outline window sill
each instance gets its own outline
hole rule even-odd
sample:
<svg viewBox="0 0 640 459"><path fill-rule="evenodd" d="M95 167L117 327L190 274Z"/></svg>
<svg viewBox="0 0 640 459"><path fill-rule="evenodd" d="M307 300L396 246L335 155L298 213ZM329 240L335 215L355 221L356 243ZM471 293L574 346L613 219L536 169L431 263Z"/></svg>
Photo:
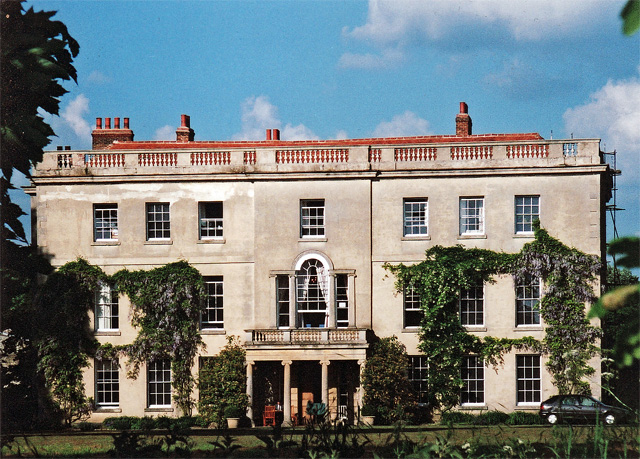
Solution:
<svg viewBox="0 0 640 459"><path fill-rule="evenodd" d="M517 403L516 405L519 409L528 410L539 410L540 402L528 402L526 403Z"/></svg>
<svg viewBox="0 0 640 459"><path fill-rule="evenodd" d="M117 330L112 330L114 331L95 331L95 336L121 336L121 332Z"/></svg>
<svg viewBox="0 0 640 459"><path fill-rule="evenodd" d="M484 403L480 403L482 404L463 404L459 405L459 409L462 410L467 410L471 411L476 410L485 410L489 407Z"/></svg>
<svg viewBox="0 0 640 459"><path fill-rule="evenodd" d="M419 327L405 327L402 329L402 333L417 333L422 329Z"/></svg>
<svg viewBox="0 0 640 459"><path fill-rule="evenodd" d="M98 407L93 411L96 413L121 413L122 411L122 409L113 407L114 408L104 407Z"/></svg>
<svg viewBox="0 0 640 459"><path fill-rule="evenodd" d="M226 334L226 330L222 329L201 329L200 332L203 335L224 335Z"/></svg>
<svg viewBox="0 0 640 459"><path fill-rule="evenodd" d="M144 412L154 413L152 412L173 412L174 410L173 408L169 407L164 408L160 407L155 407L151 408L146 408L145 407Z"/></svg>
<svg viewBox="0 0 640 459"><path fill-rule="evenodd" d="M174 241L170 240L148 240L144 242L144 245L172 245Z"/></svg>
<svg viewBox="0 0 640 459"><path fill-rule="evenodd" d="M485 234L461 234L463 235L459 235L457 239L459 240L474 239L487 239L487 235Z"/></svg>
<svg viewBox="0 0 640 459"><path fill-rule="evenodd" d="M197 244L225 244L227 239L223 238L212 238L210 239L202 239L198 240Z"/></svg>
<svg viewBox="0 0 640 459"><path fill-rule="evenodd" d="M535 236L533 232L529 233L517 233L512 236L515 238L520 238L529 239L533 239Z"/></svg>
<svg viewBox="0 0 640 459"><path fill-rule="evenodd" d="M521 332L540 331L544 331L544 327L540 325L524 325L522 326L516 326L514 329L515 332Z"/></svg>
<svg viewBox="0 0 640 459"><path fill-rule="evenodd" d="M120 241L116 240L106 240L102 241L95 241L90 245L95 246L118 246L120 245Z"/></svg>
<svg viewBox="0 0 640 459"><path fill-rule="evenodd" d="M327 242L328 239L325 237L304 237L299 239L299 242Z"/></svg>
<svg viewBox="0 0 640 459"><path fill-rule="evenodd" d="M485 326L473 326L463 325L464 329L469 332L485 332L487 331L487 327Z"/></svg>
<svg viewBox="0 0 640 459"><path fill-rule="evenodd" d="M410 236L404 235L401 240L404 241L426 241L431 240L431 236L430 235L426 235Z"/></svg>

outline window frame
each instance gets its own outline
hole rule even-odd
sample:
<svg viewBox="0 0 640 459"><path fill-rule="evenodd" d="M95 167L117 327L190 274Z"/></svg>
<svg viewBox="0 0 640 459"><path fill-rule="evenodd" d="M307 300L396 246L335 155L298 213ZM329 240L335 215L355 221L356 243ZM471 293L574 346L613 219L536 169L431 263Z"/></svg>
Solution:
<svg viewBox="0 0 640 459"><path fill-rule="evenodd" d="M519 354L516 357L516 406L536 406L540 404L542 392L542 380L541 355ZM526 371L530 369L531 375L527 377Z"/></svg>
<svg viewBox="0 0 640 459"><path fill-rule="evenodd" d="M93 238L94 242L109 242L118 241L119 234L118 221L118 203L97 203L93 205ZM99 234L103 236L106 234L104 233L109 233L110 237L100 237ZM103 215L107 212L107 216Z"/></svg>
<svg viewBox="0 0 640 459"><path fill-rule="evenodd" d="M224 330L224 281L223 276L204 276L205 288L205 299L206 305L200 319L200 330ZM213 286L214 292L210 291ZM214 319L210 320L212 314ZM205 313L207 319L205 321Z"/></svg>
<svg viewBox="0 0 640 459"><path fill-rule="evenodd" d="M331 283L328 266L326 266L320 258L313 257L305 260L300 267L295 273L295 290L296 324L296 328L327 328L329 325L329 309L332 303L332 293L330 287ZM319 320L313 320L319 325L315 326L310 323L306 323L315 315L325 315L321 324ZM312 292L316 295L312 297L308 295ZM303 309L301 305L307 305ZM309 315L305 319L305 314ZM315 277L312 271L315 271ZM318 307L309 307L314 305ZM310 286L314 286L312 290Z"/></svg>
<svg viewBox="0 0 640 459"><path fill-rule="evenodd" d="M146 223L146 241L167 241L171 240L171 227L170 202L147 202L145 207ZM162 219L158 220L154 217L161 215ZM157 211L156 206L162 206L162 209L158 210ZM157 232L162 235L158 237ZM165 214L167 217L165 221L164 217Z"/></svg>
<svg viewBox="0 0 640 459"><path fill-rule="evenodd" d="M464 384L460 391L460 406L485 406L485 362L479 355L466 355L462 357L461 372L461 378Z"/></svg>
<svg viewBox="0 0 640 459"><path fill-rule="evenodd" d="M421 325L424 312L421 307L421 301L419 293L416 293L413 285L404 286L403 293L403 329L419 329ZM417 315L418 321L417 325L409 325L408 315Z"/></svg>
<svg viewBox="0 0 640 459"><path fill-rule="evenodd" d="M485 219L485 200L484 196L471 196L467 197L459 197L459 235L464 236L477 236L484 235L486 230ZM468 205L472 202L481 204L479 207L477 204L472 207ZM477 220L477 224L472 222ZM471 227L476 228L478 229L470 229Z"/></svg>
<svg viewBox="0 0 640 459"><path fill-rule="evenodd" d="M94 359L95 381L95 402L98 409L102 408L106 409L119 407L119 364L118 359L108 359L106 360ZM111 378L102 378L99 376L109 374ZM108 363L111 368L104 368ZM104 401L105 398L109 398L111 401ZM114 384L117 387L113 388ZM113 401L114 397L117 400ZM113 377L115 373L115 378Z"/></svg>
<svg viewBox="0 0 640 459"><path fill-rule="evenodd" d="M523 279L518 279L515 286L516 306L516 327L537 327L541 325L540 302L542 298L542 280L536 276L527 274ZM537 288L537 296L532 292ZM531 302L535 302L532 306Z"/></svg>
<svg viewBox="0 0 640 459"><path fill-rule="evenodd" d="M534 234L533 223L535 220L540 218L540 195L516 195L514 198L514 233L517 235L530 235ZM518 221L519 217L521 217L522 221ZM528 199L528 204L524 201ZM518 201L522 199L522 203ZM538 209L534 212L534 208Z"/></svg>
<svg viewBox="0 0 640 459"><path fill-rule="evenodd" d="M347 328L349 325L350 314L349 295L349 275L340 273L334 275L335 294L334 298L335 308L335 328Z"/></svg>
<svg viewBox="0 0 640 459"><path fill-rule="evenodd" d="M224 237L224 205L223 201L200 201L198 204L198 230L199 240L222 240ZM207 217L207 206L211 206L210 210L215 214L219 212L219 216ZM215 227L211 228L209 227L212 222ZM211 232L215 233L212 236Z"/></svg>
<svg viewBox="0 0 640 459"><path fill-rule="evenodd" d="M101 281L94 294L94 330L97 332L111 332L119 330L119 293L117 289L114 285ZM101 325L109 323L109 328ZM102 301L108 298L111 301Z"/></svg>
<svg viewBox="0 0 640 459"><path fill-rule="evenodd" d="M417 395L417 399L419 403L426 403L429 401L428 380L428 370L429 372L428 357L425 355L409 355L408 378L412 385L415 394Z"/></svg>
<svg viewBox="0 0 640 459"><path fill-rule="evenodd" d="M485 291L485 285L475 286L468 289L461 289L459 296L459 314L461 325L471 328L476 327L484 327L485 325L484 317ZM481 319L480 323L469 323L469 319L472 315L476 320L479 314ZM471 297L468 293L474 292L475 296ZM477 295L478 291L480 292L480 296Z"/></svg>
<svg viewBox="0 0 640 459"><path fill-rule="evenodd" d="M167 359L161 359L148 362L147 365L147 407L151 409L158 408L172 408L172 381L171 362ZM151 380L151 374L161 375L162 379ZM162 403L156 403L152 403L152 397L157 402L159 397L163 398ZM157 389L160 385L162 390L153 392L152 387ZM154 368L159 365L163 367L159 369ZM168 381L165 379L168 373L169 379ZM170 401L167 405L166 398ZM168 392L165 390L168 384Z"/></svg>
<svg viewBox="0 0 640 459"><path fill-rule="evenodd" d="M326 235L326 206L325 199L300 199L300 237L304 239L313 239L324 238Z"/></svg>
<svg viewBox="0 0 640 459"><path fill-rule="evenodd" d="M277 328L282 329L287 329L291 328L291 300L290 275L286 274L277 274L275 277L276 301L276 314Z"/></svg>
<svg viewBox="0 0 640 459"><path fill-rule="evenodd" d="M403 237L410 238L414 238L427 237L429 234L428 227L429 213L428 198L424 197L416 197L414 198L403 198ZM413 231L417 229L417 233Z"/></svg>

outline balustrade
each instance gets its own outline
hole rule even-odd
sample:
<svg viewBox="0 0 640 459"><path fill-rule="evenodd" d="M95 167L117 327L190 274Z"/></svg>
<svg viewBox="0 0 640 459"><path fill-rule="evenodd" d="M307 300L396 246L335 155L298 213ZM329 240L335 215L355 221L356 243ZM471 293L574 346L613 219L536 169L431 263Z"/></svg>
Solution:
<svg viewBox="0 0 640 459"><path fill-rule="evenodd" d="M549 151L549 144L517 144L515 145L507 145L506 150L507 157L512 159L517 158L544 158L548 157Z"/></svg>
<svg viewBox="0 0 640 459"><path fill-rule="evenodd" d="M410 147L408 148L396 148L394 154L395 161L432 161L436 159L436 155L437 149L434 147Z"/></svg>
<svg viewBox="0 0 640 459"><path fill-rule="evenodd" d="M85 165L91 167L100 167L104 168L117 167L124 167L125 163L125 155L122 153L108 153L104 154L85 154Z"/></svg>
<svg viewBox="0 0 640 459"><path fill-rule="evenodd" d="M251 340L253 344L298 343L308 344L321 343L357 343L365 341L365 330L359 329L332 329L315 328L311 329L293 329L289 330L277 329L263 329L251 330Z"/></svg>
<svg viewBox="0 0 640 459"><path fill-rule="evenodd" d="M349 149L315 149L313 150L280 150L276 151L276 163L282 164L307 163L325 163L348 162L349 158Z"/></svg>
<svg viewBox="0 0 640 459"><path fill-rule="evenodd" d="M177 163L177 153L138 153L138 165L144 167L167 166L175 166Z"/></svg>
<svg viewBox="0 0 640 459"><path fill-rule="evenodd" d="M490 159L493 157L493 146L483 146L473 145L471 146L454 146L450 148L451 158L453 160L467 160Z"/></svg>

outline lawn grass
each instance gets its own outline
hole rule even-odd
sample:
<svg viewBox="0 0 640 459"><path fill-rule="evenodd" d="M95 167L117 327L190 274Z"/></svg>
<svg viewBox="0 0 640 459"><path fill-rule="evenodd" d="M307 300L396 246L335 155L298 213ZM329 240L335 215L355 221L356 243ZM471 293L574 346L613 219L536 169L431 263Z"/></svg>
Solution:
<svg viewBox="0 0 640 459"><path fill-rule="evenodd" d="M436 445L442 454L444 448L459 452L464 457L476 457L482 454L490 454L495 457L577 457L638 458L639 427L554 426L456 426L451 428L437 425L401 429L382 427L355 429L359 443L367 443L362 457L396 457L402 446L407 454L414 445ZM305 429L285 430L281 439L294 442L296 446L269 450L258 435L268 440L275 438L273 429L267 428L226 431L232 436L225 438L228 446L224 447L225 439L219 432L202 429L193 429L189 434L189 450L182 453L196 457L271 457L298 457ZM9 448L5 446L2 450L2 457L113 457L115 453L113 438L114 431L97 431L54 434L32 434L15 437ZM166 450L152 449L138 450L142 457L167 455ZM159 442L164 436L143 436L148 443ZM183 454L173 449L169 456L177 457Z"/></svg>

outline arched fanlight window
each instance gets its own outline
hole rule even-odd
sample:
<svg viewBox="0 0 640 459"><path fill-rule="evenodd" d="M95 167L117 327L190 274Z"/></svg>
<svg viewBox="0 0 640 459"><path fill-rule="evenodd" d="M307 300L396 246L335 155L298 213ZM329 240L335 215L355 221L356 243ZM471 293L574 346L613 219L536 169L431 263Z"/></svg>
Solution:
<svg viewBox="0 0 640 459"><path fill-rule="evenodd" d="M324 327L328 326L329 298L329 271L319 259L311 258L304 261L300 267L296 272L296 299L298 322L298 326L305 327Z"/></svg>

